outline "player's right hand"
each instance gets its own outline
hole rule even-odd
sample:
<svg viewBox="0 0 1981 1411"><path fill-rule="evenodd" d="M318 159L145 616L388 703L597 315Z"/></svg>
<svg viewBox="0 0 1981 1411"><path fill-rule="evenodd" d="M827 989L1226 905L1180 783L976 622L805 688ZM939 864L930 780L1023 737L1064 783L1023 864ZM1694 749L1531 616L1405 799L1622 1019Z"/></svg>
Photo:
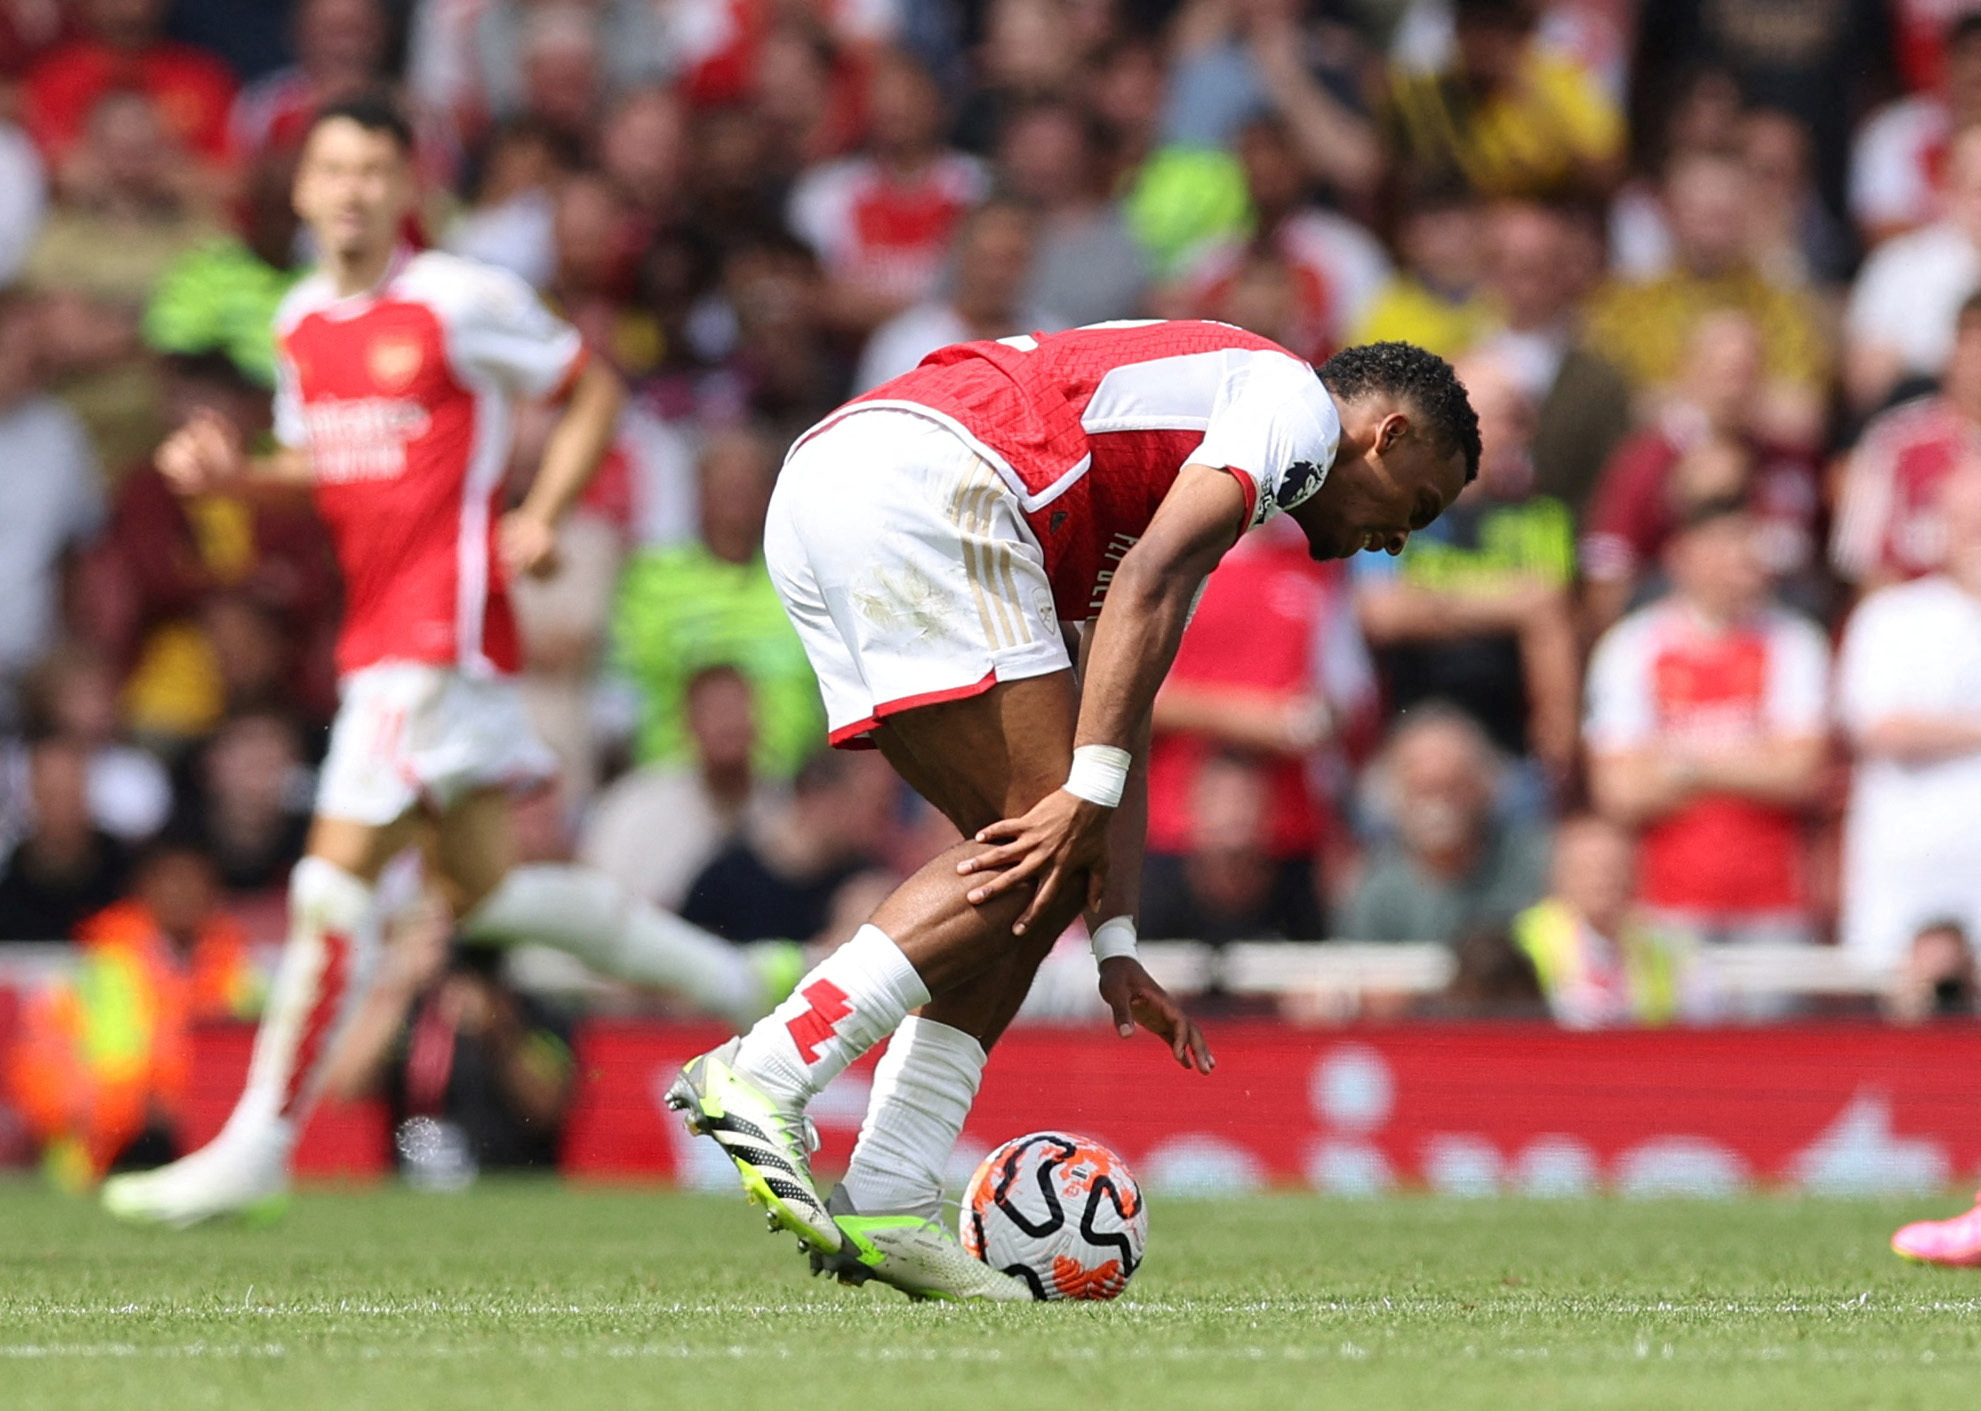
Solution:
<svg viewBox="0 0 1981 1411"><path fill-rule="evenodd" d="M215 489L241 477L246 471L246 461L238 432L226 418L210 410L197 411L159 446L154 462L173 490L182 495L192 495Z"/></svg>

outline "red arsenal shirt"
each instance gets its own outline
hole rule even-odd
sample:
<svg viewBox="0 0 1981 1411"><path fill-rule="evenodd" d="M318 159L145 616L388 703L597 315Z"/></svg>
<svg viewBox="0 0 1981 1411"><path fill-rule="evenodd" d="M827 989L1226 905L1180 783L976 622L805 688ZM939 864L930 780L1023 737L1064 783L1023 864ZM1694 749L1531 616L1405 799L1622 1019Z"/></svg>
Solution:
<svg viewBox="0 0 1981 1411"><path fill-rule="evenodd" d="M450 254L401 254L379 288L342 300L321 273L296 286L278 311L277 437L311 454L318 508L332 535L345 582L345 610L337 663L344 674L386 659L449 664L470 672L509 672L517 667L516 630L494 551L496 499L509 455L517 401L542 397L569 383L583 361L577 332L548 312L531 288L510 274Z"/></svg>

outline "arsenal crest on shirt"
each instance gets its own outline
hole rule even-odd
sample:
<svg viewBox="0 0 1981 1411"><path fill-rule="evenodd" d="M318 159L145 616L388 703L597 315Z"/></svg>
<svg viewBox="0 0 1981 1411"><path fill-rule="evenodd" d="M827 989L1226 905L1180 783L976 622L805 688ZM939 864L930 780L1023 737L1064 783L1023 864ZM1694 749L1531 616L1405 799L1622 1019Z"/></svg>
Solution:
<svg viewBox="0 0 1981 1411"><path fill-rule="evenodd" d="M374 381L383 389L390 392L405 391L419 374L424 360L424 351L418 338L410 334L386 334L374 340L367 349L367 368Z"/></svg>

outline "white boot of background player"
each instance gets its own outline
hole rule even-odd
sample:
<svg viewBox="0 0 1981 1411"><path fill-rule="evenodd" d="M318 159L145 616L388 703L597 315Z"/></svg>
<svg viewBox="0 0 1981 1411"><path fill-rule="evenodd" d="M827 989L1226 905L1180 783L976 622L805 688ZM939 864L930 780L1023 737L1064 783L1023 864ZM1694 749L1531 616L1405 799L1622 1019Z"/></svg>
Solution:
<svg viewBox="0 0 1981 1411"><path fill-rule="evenodd" d="M289 893L291 930L255 1041L246 1087L220 1134L199 1150L154 1171L111 1177L101 1193L105 1207L120 1218L185 1227L216 1216L254 1210L286 1192L293 1145L319 1092L325 1062L368 989L378 950L376 888L322 858L306 857L292 871Z"/></svg>
<svg viewBox="0 0 1981 1411"><path fill-rule="evenodd" d="M844 1239L835 1255L811 1254L814 1272L831 1271L847 1283L878 1279L916 1298L973 1301L1030 1301L1031 1293L1023 1283L972 1258L961 1248L942 1207L945 1169L981 1081L987 1053L972 1035L935 1021L913 1016L902 1021L874 1072L869 1107L845 1180L827 1202Z"/></svg>

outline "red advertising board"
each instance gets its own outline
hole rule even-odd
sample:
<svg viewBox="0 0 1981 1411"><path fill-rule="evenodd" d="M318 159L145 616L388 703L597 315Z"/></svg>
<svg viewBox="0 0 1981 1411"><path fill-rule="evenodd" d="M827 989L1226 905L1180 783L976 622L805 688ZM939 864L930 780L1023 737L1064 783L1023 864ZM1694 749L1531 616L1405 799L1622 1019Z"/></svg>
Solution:
<svg viewBox="0 0 1981 1411"><path fill-rule="evenodd" d="M1394 1187L1562 1193L1608 1188L1630 1194L1729 1192L1755 1183L1832 1191L1933 1190L1981 1171L1981 1026L1902 1031L1868 1025L1575 1033L1538 1026L1479 1025L1322 1030L1251 1021L1212 1029L1219 1066L1208 1078L1178 1069L1146 1035L1125 1042L1101 1030L1014 1030L996 1049L958 1156L959 1167L1004 1139L1042 1126L1077 1130L1115 1146L1153 1186L1211 1191L1286 1184L1360 1195ZM663 1114L659 1099L680 1063L720 1036L712 1030L598 1022L586 1029L580 1053L591 1077L567 1135L567 1161L572 1170L602 1177L728 1181L712 1144L688 1141ZM857 1130L867 1090L864 1064L833 1085L814 1106L827 1168L843 1164Z"/></svg>
<svg viewBox="0 0 1981 1411"><path fill-rule="evenodd" d="M1118 1149L1154 1188L1223 1191L1262 1185L1306 1186L1350 1195L1421 1186L1459 1192L1726 1192L1757 1184L1839 1192L1937 1189L1981 1174L1981 1025L1897 1031L1864 1024L1578 1034L1521 1025L1402 1026L1328 1031L1249 1021L1213 1027L1218 1069L1209 1078L1182 1071L1145 1035L1126 1042L1101 1031L1036 1028L1013 1031L996 1050L958 1155L959 1168L1010 1135L1053 1126L1093 1135ZM682 1061L723 1037L715 1027L597 1020L580 1029L579 1054L585 1077L567 1135L565 1168L593 1180L666 1180L728 1188L732 1178L712 1144L688 1140L660 1100ZM380 1171L387 1151L384 1117L374 1105L329 1105L314 1121L300 1153L306 1174ZM192 1137L217 1129L244 1074L251 1035L241 1029L202 1034ZM864 1109L870 1060L837 1081L814 1105L827 1169L844 1164Z"/></svg>

